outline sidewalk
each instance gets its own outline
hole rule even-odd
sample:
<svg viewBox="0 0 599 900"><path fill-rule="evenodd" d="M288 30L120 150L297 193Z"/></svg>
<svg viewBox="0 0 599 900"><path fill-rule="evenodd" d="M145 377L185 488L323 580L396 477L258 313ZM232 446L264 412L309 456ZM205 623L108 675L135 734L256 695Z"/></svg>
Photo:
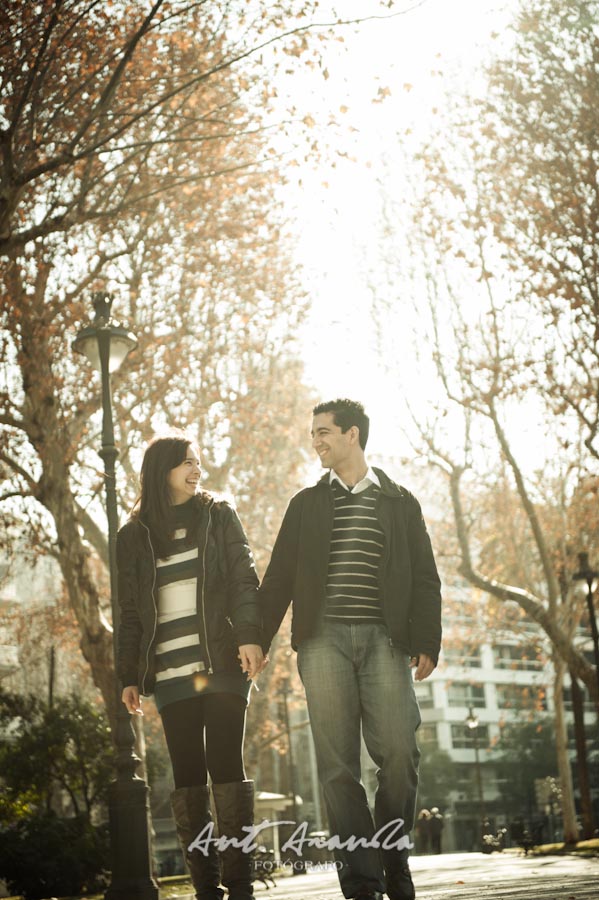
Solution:
<svg viewBox="0 0 599 900"><path fill-rule="evenodd" d="M559 852L549 855L525 855L515 850L492 854L472 853L443 854L438 856L417 856L412 858L411 865L418 900L599 900L599 841L594 841L588 848L588 854ZM255 886L256 900L343 900L335 871L313 871L307 874L295 876L288 874L275 875L276 885L268 888L259 882ZM165 884L161 889L161 900L194 900L193 893L173 895Z"/></svg>
<svg viewBox="0 0 599 900"><path fill-rule="evenodd" d="M548 845L525 857L520 850L510 849L498 854L458 853L412 857L410 861L418 900L599 900L599 838L579 844L576 851L566 851L562 845ZM255 886L256 900L343 900L336 871L314 870L306 874L294 876L285 871L274 874L275 884L268 887L258 881ZM160 880L160 900L195 900L189 880L181 876ZM68 900L104 900L102 895L68 898ZM17 897L6 900L22 900Z"/></svg>

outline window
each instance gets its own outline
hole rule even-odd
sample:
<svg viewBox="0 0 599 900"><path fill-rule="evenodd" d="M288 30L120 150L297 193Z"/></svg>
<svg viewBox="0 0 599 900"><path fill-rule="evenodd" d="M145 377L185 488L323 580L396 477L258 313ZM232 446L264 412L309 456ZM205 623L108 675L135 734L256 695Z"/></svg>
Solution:
<svg viewBox="0 0 599 900"><path fill-rule="evenodd" d="M477 739L479 748L487 748L489 745L489 738L488 725L481 725L480 723L476 729L471 729L465 724L451 724L451 740L453 749L474 749Z"/></svg>
<svg viewBox="0 0 599 900"><path fill-rule="evenodd" d="M426 723L428 724L421 724L417 731L417 739L418 743L421 747L425 746L430 749L438 747L437 729L435 724Z"/></svg>
<svg viewBox="0 0 599 900"><path fill-rule="evenodd" d="M521 685L511 684L497 684L495 687L496 692L497 704L500 709L527 710L547 710L547 701L546 694L544 689Z"/></svg>
<svg viewBox="0 0 599 900"><path fill-rule="evenodd" d="M421 709L427 709L435 707L434 706L432 684L416 683L414 685L417 700Z"/></svg>
<svg viewBox="0 0 599 900"><path fill-rule="evenodd" d="M533 645L521 646L500 644L493 647L494 658L496 667L506 669L537 670L542 668L542 663L538 657L538 651Z"/></svg>
<svg viewBox="0 0 599 900"><path fill-rule="evenodd" d="M451 707L469 707L484 708L486 705L483 685L478 684L458 683L448 685L447 689L448 699L448 705Z"/></svg>
<svg viewBox="0 0 599 900"><path fill-rule="evenodd" d="M453 648L444 651L442 657L446 665L467 667L472 668L476 667L480 668L482 665L479 648L468 647L460 650Z"/></svg>

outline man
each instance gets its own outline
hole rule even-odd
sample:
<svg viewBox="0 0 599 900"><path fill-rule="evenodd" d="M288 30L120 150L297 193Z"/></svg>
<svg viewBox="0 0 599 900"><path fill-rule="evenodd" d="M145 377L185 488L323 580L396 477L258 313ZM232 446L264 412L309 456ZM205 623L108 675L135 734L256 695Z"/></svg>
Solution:
<svg viewBox="0 0 599 900"><path fill-rule="evenodd" d="M419 754L415 736L420 720L410 668L415 668L416 681L429 677L436 664L440 647L440 581L418 501L381 470L370 468L364 455L370 423L362 405L349 399L316 405L313 411L312 444L327 472L315 486L300 491L289 503L259 595L268 645L278 629L288 606L292 603L292 644L298 653L298 668L305 688L318 765L331 831L342 844L354 835L368 846L335 850L344 897L374 900L386 892L391 900L412 900L415 894L408 864L409 831L413 827ZM373 821L360 778L360 732L379 771ZM372 839L383 826L389 846L378 849Z"/></svg>
<svg viewBox="0 0 599 900"><path fill-rule="evenodd" d="M441 854L442 850L442 834L444 823L442 815L437 807L433 807L430 812L429 829L431 838L432 852L436 854Z"/></svg>

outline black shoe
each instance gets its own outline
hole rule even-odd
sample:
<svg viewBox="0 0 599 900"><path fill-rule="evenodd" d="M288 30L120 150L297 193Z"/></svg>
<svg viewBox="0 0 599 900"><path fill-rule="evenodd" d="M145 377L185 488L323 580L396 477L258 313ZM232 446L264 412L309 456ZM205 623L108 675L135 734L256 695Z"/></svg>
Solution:
<svg viewBox="0 0 599 900"><path fill-rule="evenodd" d="M393 872L388 878L388 882L387 893L390 900L415 900L415 888L413 883L409 866L406 864L393 871Z"/></svg>
<svg viewBox="0 0 599 900"><path fill-rule="evenodd" d="M356 894L353 900L383 900L383 896L380 892L368 889L365 889Z"/></svg>

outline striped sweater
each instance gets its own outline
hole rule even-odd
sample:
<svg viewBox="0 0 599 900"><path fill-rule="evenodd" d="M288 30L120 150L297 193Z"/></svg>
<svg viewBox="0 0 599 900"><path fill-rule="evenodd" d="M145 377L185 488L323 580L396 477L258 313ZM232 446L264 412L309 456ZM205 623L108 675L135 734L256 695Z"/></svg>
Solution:
<svg viewBox="0 0 599 900"><path fill-rule="evenodd" d="M207 693L230 692L239 694L247 700L251 686L243 673L225 672L210 675L206 673L200 644L197 601L199 560L198 546L186 538L193 521L193 506L191 500L183 504L172 507L174 533L168 548L170 552L167 557L156 560L156 587L158 603L158 614L155 653L156 682L154 697L159 712L166 704Z"/></svg>
<svg viewBox="0 0 599 900"><path fill-rule="evenodd" d="M378 574L384 545L384 536L378 522L375 509L376 501L380 488L372 483L364 490L354 494L347 490L336 480L332 480L335 507L333 528L331 539L326 590L327 598L325 617L329 619L344 619L352 621L382 621L380 602Z"/></svg>

